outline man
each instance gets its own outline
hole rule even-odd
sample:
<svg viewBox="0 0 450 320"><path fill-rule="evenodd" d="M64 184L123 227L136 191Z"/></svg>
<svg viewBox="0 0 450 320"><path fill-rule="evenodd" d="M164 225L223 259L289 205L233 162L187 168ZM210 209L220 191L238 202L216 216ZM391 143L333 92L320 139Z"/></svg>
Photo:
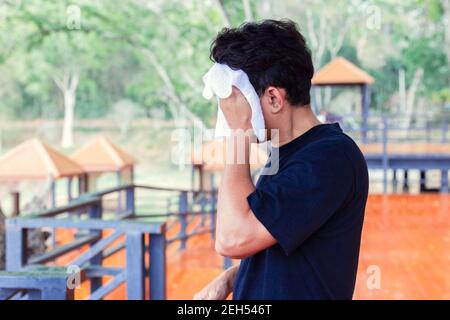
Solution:
<svg viewBox="0 0 450 320"><path fill-rule="evenodd" d="M234 88L230 97L219 102L231 129L237 132L232 139L240 138L243 143L229 143L229 149L235 154L243 151L237 148L244 145L245 161L226 164L219 189L216 232L216 251L222 255L236 259L242 259L240 265L227 270L209 285L196 295L195 299L225 299L233 289L233 299L351 299L354 290L364 213L368 192L368 173L364 157L354 142L344 134L337 124L320 124L310 107L310 86L314 70L309 49L294 23L290 21L267 20L260 23L247 23L236 29L224 29L217 37L212 45L211 57L215 61L246 72L260 99L269 138L272 142L272 155L279 154L278 159L270 158L270 163L278 161L279 171L273 175L262 175L255 186L252 181L248 161L248 154L252 136L242 133L251 131L251 110L247 102L238 89Z"/></svg>

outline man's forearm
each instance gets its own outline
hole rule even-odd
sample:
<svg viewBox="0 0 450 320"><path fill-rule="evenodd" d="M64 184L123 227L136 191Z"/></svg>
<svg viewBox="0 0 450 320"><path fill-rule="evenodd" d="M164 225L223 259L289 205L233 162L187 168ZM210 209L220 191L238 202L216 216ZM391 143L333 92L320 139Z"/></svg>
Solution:
<svg viewBox="0 0 450 320"><path fill-rule="evenodd" d="M237 272L239 268L239 265L235 265L222 272L219 276L210 283L194 296L194 300L225 300L230 294L233 290L236 279Z"/></svg>
<svg viewBox="0 0 450 320"><path fill-rule="evenodd" d="M223 275L225 278L229 292L232 292L234 285L237 273L239 269L239 265L235 265L231 267L224 271Z"/></svg>
<svg viewBox="0 0 450 320"><path fill-rule="evenodd" d="M239 143L235 143L228 141L227 150L232 153L233 160L226 164L224 170L221 184L219 188L216 232L218 241L227 241L231 239L238 242L242 234L242 232L249 214L250 209L246 199L248 195L254 191L255 187L251 178L249 162L250 138L247 136L231 137L230 139L241 139Z"/></svg>
<svg viewBox="0 0 450 320"><path fill-rule="evenodd" d="M249 161L250 157L250 145L254 138L251 120L251 108L243 94L233 86L232 94L229 98L220 100L220 105L229 126L233 132L231 144L228 140L227 149L232 162L228 156L219 190L217 212L216 235L215 250L224 256L238 259L242 259L253 255L262 250L275 244L276 240L262 223L251 209L247 201L248 196L256 190L251 178Z"/></svg>

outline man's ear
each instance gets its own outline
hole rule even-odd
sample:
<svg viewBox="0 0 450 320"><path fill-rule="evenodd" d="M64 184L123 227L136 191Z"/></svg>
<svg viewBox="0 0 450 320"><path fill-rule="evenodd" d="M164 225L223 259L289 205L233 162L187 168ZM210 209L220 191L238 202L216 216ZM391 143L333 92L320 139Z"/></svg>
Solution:
<svg viewBox="0 0 450 320"><path fill-rule="evenodd" d="M267 104L269 107L269 111L274 114L281 112L285 104L285 99L286 93L284 89L278 88L273 86L269 86L265 91L264 95L264 99L265 99Z"/></svg>

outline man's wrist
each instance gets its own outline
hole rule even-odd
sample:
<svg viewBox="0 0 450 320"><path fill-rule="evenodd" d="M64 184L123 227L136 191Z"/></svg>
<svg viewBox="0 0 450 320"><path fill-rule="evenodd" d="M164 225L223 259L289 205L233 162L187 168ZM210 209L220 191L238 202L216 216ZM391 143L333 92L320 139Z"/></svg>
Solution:
<svg viewBox="0 0 450 320"><path fill-rule="evenodd" d="M253 132L251 129L246 131L239 129L233 131L231 136L227 140L227 149L226 147L227 154L226 165L248 165L250 160L250 145L254 138Z"/></svg>

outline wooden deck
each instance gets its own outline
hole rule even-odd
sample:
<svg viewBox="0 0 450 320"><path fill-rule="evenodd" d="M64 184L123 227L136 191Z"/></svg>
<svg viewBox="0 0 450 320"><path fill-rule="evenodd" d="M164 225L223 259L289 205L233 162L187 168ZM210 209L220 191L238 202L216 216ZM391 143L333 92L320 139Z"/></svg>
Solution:
<svg viewBox="0 0 450 320"><path fill-rule="evenodd" d="M354 299L450 299L450 195L429 194L416 196L408 195L370 196L367 208L362 243L355 295ZM209 235L201 235L188 240L187 251L177 252L177 243L168 248L168 277L167 281L168 299L191 299L194 294L221 272L222 260L214 251L212 242ZM107 299L125 299L125 285L108 295ZM380 288L373 287L373 270L380 272ZM78 298L86 296L88 287L84 286L75 293ZM113 260L108 260L107 264L123 263L123 258L119 255Z"/></svg>
<svg viewBox="0 0 450 320"><path fill-rule="evenodd" d="M415 154L438 155L446 155L450 154L450 144L423 143L410 143L407 142L403 143L388 143L387 148L387 152L390 154ZM383 153L383 145L379 143L375 144L371 144L359 145L360 149L366 154L379 154Z"/></svg>
<svg viewBox="0 0 450 320"><path fill-rule="evenodd" d="M368 203L364 228L356 290L354 299L450 299L450 195L431 194L412 196L399 195L389 196L371 196ZM381 286L379 290L371 290L367 289L368 269L371 265L378 266L381 272Z"/></svg>

